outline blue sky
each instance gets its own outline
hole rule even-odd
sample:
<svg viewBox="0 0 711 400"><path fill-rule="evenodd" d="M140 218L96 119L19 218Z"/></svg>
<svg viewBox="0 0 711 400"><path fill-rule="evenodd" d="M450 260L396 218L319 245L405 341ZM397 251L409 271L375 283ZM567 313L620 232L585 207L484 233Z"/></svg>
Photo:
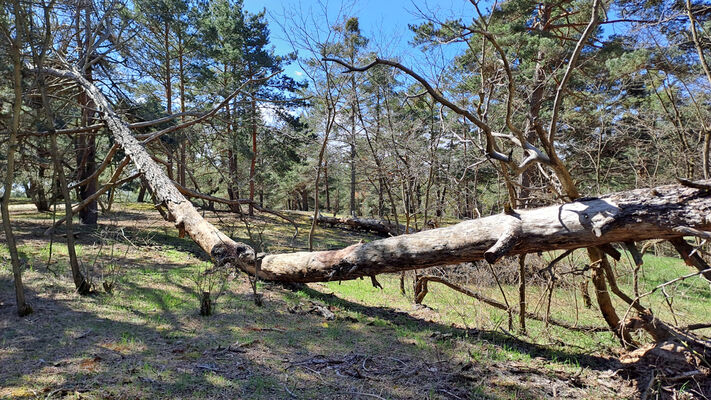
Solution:
<svg viewBox="0 0 711 400"><path fill-rule="evenodd" d="M371 44L379 49L378 54L387 57L399 57L406 62L410 61L415 63L418 58L418 51L412 49L408 43L413 36L407 25L423 22L422 12L428 15L437 15L440 19L451 15L470 19L474 11L470 3L462 0L434 0L424 1L398 0L357 0L350 2L346 2L351 10L350 15L358 17L362 34L372 40ZM293 51L288 41L284 39L284 34L275 19L282 19L285 14L297 12L310 13L317 16L321 15L321 4L326 4L332 19L343 3L339 1L295 0L288 1L278 0L244 0L244 8L251 12L258 12L265 8L271 32L271 39L277 54L284 54ZM297 65L287 67L286 72L297 80L301 74Z"/></svg>

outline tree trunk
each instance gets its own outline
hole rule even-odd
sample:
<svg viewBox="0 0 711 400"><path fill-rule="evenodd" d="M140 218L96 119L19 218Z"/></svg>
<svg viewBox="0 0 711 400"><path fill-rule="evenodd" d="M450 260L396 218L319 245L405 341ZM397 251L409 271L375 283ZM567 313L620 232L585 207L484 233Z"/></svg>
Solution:
<svg viewBox="0 0 711 400"><path fill-rule="evenodd" d="M607 260L604 260L605 255L599 249L589 246L588 251L589 258L593 265L591 269L592 273L592 282L594 286L599 308L611 331L615 332L622 340L624 345L628 345L634 343L630 335L629 331L623 330L623 323L617 314L608 291L604 271L601 264Z"/></svg>
<svg viewBox="0 0 711 400"><path fill-rule="evenodd" d="M518 288L519 294L519 328L521 333L526 334L526 281L525 266L525 262L526 254L519 255L519 284Z"/></svg>
<svg viewBox="0 0 711 400"><path fill-rule="evenodd" d="M330 132L335 122L335 113L331 113L331 109L329 106L329 113L326 120L324 137L318 158L317 172L314 184L315 189L314 192L314 214L308 237L309 251L313 250L313 237L316 225L319 218L320 208L319 200L320 180L322 166L328 143ZM328 186L326 183L326 188L328 192Z"/></svg>
<svg viewBox="0 0 711 400"><path fill-rule="evenodd" d="M233 126L237 113L236 109L232 110L230 104L228 104L225 109L227 124L227 135L230 139L230 146L227 151L227 161L229 172L227 187L228 196L230 200L235 200L239 198L239 187L237 165L237 156L234 150L238 139L236 130ZM241 214L242 210L240 205L232 205L230 207L233 212L237 212ZM236 103L234 106L236 108Z"/></svg>
<svg viewBox="0 0 711 400"><path fill-rule="evenodd" d="M711 182L694 185L701 188L673 185L615 193L597 198L584 198L575 202L528 210L516 210L509 214L500 214L464 222L451 226L359 244L339 250L268 255L263 259L261 271L263 279L283 281L310 282L338 279L353 279L374 274L407 270L439 265L482 260L493 262L506 255L514 255L545 251L591 247L617 242L678 238L684 236L674 228L687 227L699 230L711 230L711 221L706 218L711 212L711 193L705 187L711 187ZM111 108L99 90L75 71L62 71L46 68L46 72L78 81L91 95L99 108L115 140L143 174L156 195L158 201L166 205L179 229L184 230L208 253L214 253L214 249L232 246L251 253L246 245L234 242L201 217L192 206L167 178L143 147L131 134L128 127ZM245 264L244 269L252 271L253 261Z"/></svg>
<svg viewBox="0 0 711 400"><path fill-rule="evenodd" d="M463 222L453 226L359 244L340 250L269 255L263 259L261 270L263 279L285 281L310 282L329 280L345 280L375 274L480 260L494 262L502 256L556 250L582 248L617 242L646 240L654 238L670 239L681 235L673 229L679 226L693 226L701 230L711 229L711 221L705 220L711 209L711 195L707 191L675 185L616 193L599 198L582 199L576 202L536 209L516 211L511 215L502 214Z"/></svg>
<svg viewBox="0 0 711 400"><path fill-rule="evenodd" d="M330 212L331 211L330 196L329 178L328 175L328 157L325 157L324 162L324 182L325 186L326 206L326 210Z"/></svg>
<svg viewBox="0 0 711 400"><path fill-rule="evenodd" d="M309 211L309 200L308 191L309 190L305 189L301 191L301 195L302 211Z"/></svg>
<svg viewBox="0 0 711 400"><path fill-rule="evenodd" d="M378 181L378 208L377 212L378 218L382 219L384 216L384 209L383 182L383 178L379 176Z"/></svg>
<svg viewBox="0 0 711 400"><path fill-rule="evenodd" d="M78 181L82 181L94 175L97 167L95 159L96 155L96 134L79 135L75 140L75 146L77 161L77 173L76 177ZM94 119L93 111L94 107L90 98L84 93L80 93L79 98L80 105L82 106L81 119L81 126L88 126L92 124ZM92 201L79 214L82 224L89 225L96 225L98 221L98 205L96 201ZM84 16L86 37L83 43L81 39L82 35L77 34L78 47L84 51L92 44L88 43L91 39L90 12L89 8L84 6ZM96 192L98 176L92 178L84 185L79 188L79 196L80 200L84 200L92 196ZM92 71L91 67L87 67L85 77L89 82L93 82ZM77 33L81 30L80 22L81 12L77 12ZM85 54L86 62L89 62L91 55Z"/></svg>
<svg viewBox="0 0 711 400"><path fill-rule="evenodd" d="M39 172L37 178L33 177L29 177L29 184L25 187L26 193L36 207L38 212L45 212L50 211L49 203L42 182L45 177L44 174L44 167L40 167Z"/></svg>
<svg viewBox="0 0 711 400"><path fill-rule="evenodd" d="M179 85L180 107L181 114L186 113L185 102L185 82L184 59L184 51L182 35L182 31L178 28L178 50L179 72ZM187 166L186 141L184 137L179 141L179 156L180 158L178 166L178 181L181 186L186 186L186 170ZM183 115L180 120L185 123L185 116Z"/></svg>
<svg viewBox="0 0 711 400"><path fill-rule="evenodd" d="M4 191L0 205L4 230L8 248L10 253L15 288L17 307L17 314L21 317L31 314L34 309L26 302L22 280L22 268L10 219L9 210L9 202L13 185L14 175L14 156L17 145L17 134L19 129L22 104L22 71L21 48L22 44L21 35L22 15L19 0L14 0L13 4L16 29L16 35L10 50L13 64L13 79L14 93L13 110L6 162L6 175L4 181Z"/></svg>
<svg viewBox="0 0 711 400"><path fill-rule="evenodd" d="M236 157L232 149L229 149L227 153L228 161L229 175L229 179L227 183L227 188L228 198L231 200L237 200L239 197L239 190L237 184L237 162ZM241 206L237 204L230 206L231 211L240 213L241 215L242 211Z"/></svg>
<svg viewBox="0 0 711 400"><path fill-rule="evenodd" d="M166 207L169 212L166 217L173 221L181 233L186 233L220 265L231 264L236 266L243 265L254 265L254 252L252 248L244 244L235 242L210 223L202 218L198 212L192 205L178 190L141 144L131 133L127 125L113 110L106 99L96 86L83 77L76 69L66 70L58 70L50 68L42 68L42 72L76 81L95 103L115 141L136 166L139 172L143 174L146 183L154 194L156 201Z"/></svg>
<svg viewBox="0 0 711 400"><path fill-rule="evenodd" d="M137 200L138 203L140 203L144 202L145 192L146 192L146 188L145 186L141 184L138 195Z"/></svg>
<svg viewBox="0 0 711 400"><path fill-rule="evenodd" d="M250 216L254 216L254 209L253 205L255 194L256 165L258 156L257 149L257 127L256 102L253 98L251 101L251 118L250 123L251 129L252 151L252 157L250 165L249 194L250 203L248 207L248 212Z"/></svg>
<svg viewBox="0 0 711 400"><path fill-rule="evenodd" d="M94 135L88 135L78 141L77 147L80 164L78 171L78 179L82 180L93 175L96 169L95 157L96 149L96 139ZM96 225L98 221L98 206L95 200L84 208L80 213L80 219L83 224L88 225ZM90 197L96 192L97 186L97 179L93 178L79 189L79 196L80 200L84 200Z"/></svg>
<svg viewBox="0 0 711 400"><path fill-rule="evenodd" d="M88 295L91 291L90 285L86 280L80 269L75 249L73 231L72 227L73 223L73 211L66 178L61 163L61 158L59 153L55 134L50 137L52 155L61 190L63 194L65 205L65 216L67 248L71 266L72 276L77 292L82 295ZM90 203L96 204L95 200Z"/></svg>
<svg viewBox="0 0 711 400"><path fill-rule="evenodd" d="M166 111L168 115L172 115L172 73L171 64L170 39L170 25L168 20L166 19L164 23L164 36L163 34L165 57L165 79L164 86L166 102ZM168 163L166 166L169 178L174 181L173 167L174 163L174 155L173 153L174 149L170 146L165 146Z"/></svg>
<svg viewBox="0 0 711 400"><path fill-rule="evenodd" d="M350 143L350 204L350 215L356 218L357 214L356 199L356 169L355 165L356 151L355 143ZM355 138L351 139L354 141Z"/></svg>
<svg viewBox="0 0 711 400"><path fill-rule="evenodd" d="M164 25L164 37L165 63L165 81L164 85L166 101L166 107L168 115L172 114L172 88L171 65L170 42L169 38L170 34L170 27L169 22L166 18Z"/></svg>

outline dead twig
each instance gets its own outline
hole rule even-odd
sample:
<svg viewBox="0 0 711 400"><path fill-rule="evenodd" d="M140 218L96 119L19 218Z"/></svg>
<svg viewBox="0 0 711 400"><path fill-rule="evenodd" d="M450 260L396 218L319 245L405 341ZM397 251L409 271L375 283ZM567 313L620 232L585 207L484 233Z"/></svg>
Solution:
<svg viewBox="0 0 711 400"><path fill-rule="evenodd" d="M386 399L376 394L357 392L338 392L342 394L347 394L359 396L371 397L373 398L385 400Z"/></svg>
<svg viewBox="0 0 711 400"><path fill-rule="evenodd" d="M648 296L652 294L658 290L670 285L687 279L696 276L707 273L707 272L711 272L711 267L691 274L684 275L666 282L655 287L649 291L635 298L634 303L638 303L641 298Z"/></svg>
<svg viewBox="0 0 711 400"><path fill-rule="evenodd" d="M418 283L423 285L427 282L435 282L443 284L454 290L480 301L493 307L507 312L510 310L513 312L518 313L518 309L508 307L507 305L498 301L487 297L468 289L455 284L443 278L435 276L421 276ZM579 326L570 324L566 322L550 318L547 320L550 324L574 331L597 332L605 332L609 330L606 328L590 326ZM545 317L530 312L526 312L526 318L533 319L539 321L545 321Z"/></svg>

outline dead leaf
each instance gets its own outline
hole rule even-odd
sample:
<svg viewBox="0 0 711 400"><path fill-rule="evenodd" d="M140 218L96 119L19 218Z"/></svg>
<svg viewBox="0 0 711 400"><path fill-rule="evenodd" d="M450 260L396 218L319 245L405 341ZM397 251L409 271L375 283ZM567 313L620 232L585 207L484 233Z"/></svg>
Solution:
<svg viewBox="0 0 711 400"><path fill-rule="evenodd" d="M90 371L95 372L98 367L98 362L101 361L101 357L96 356L98 357L83 359L80 363L80 368Z"/></svg>

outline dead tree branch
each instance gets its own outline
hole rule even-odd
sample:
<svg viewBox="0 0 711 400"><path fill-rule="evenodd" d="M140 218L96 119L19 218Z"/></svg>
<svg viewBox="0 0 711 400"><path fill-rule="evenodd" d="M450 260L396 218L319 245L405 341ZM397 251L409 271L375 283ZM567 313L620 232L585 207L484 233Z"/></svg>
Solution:
<svg viewBox="0 0 711 400"><path fill-rule="evenodd" d="M496 300L489 298L471 290L460 286L440 277L426 275L419 278L417 285L423 288L419 293L416 303L421 303L428 292L426 282L435 282L440 283L456 291L466 295L493 307L498 309L515 313L519 313L519 310L515 308L510 308L506 305ZM569 330L591 332L604 332L609 330L607 328L590 326L575 325L548 317L547 322L553 325L561 327ZM527 318L545 322L547 318L527 311L525 314Z"/></svg>

